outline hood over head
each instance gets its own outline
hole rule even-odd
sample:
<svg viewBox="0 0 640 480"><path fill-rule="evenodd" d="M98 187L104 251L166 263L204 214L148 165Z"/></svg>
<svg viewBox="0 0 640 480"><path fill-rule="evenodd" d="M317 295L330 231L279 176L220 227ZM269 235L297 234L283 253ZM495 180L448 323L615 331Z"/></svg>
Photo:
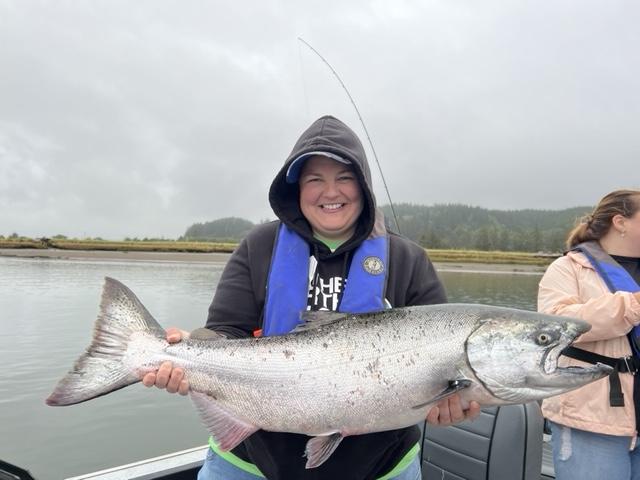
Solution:
<svg viewBox="0 0 640 480"><path fill-rule="evenodd" d="M376 215L376 203L371 183L371 173L364 148L356 134L345 124L333 116L326 115L316 120L302 134L294 146L284 165L276 176L270 188L269 199L273 211L280 220L306 239L313 241L312 229L300 211L298 178L305 160L316 155L322 155L352 166L362 191L363 210L358 221L355 236L345 244L358 243L369 235L374 226Z"/></svg>

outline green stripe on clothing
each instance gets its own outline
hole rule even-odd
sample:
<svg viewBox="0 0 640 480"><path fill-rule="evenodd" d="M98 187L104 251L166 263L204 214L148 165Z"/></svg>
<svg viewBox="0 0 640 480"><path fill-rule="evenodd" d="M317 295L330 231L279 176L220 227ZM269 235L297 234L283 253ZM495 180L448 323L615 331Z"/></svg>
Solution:
<svg viewBox="0 0 640 480"><path fill-rule="evenodd" d="M261 471L254 465L238 457L229 451L225 452L221 451L215 443L211 436L209 439L209 446L215 453L225 460L244 471L262 478L265 478ZM411 463L420 450L419 443L416 443L390 472L379 478L376 480L388 480L402 473Z"/></svg>
<svg viewBox="0 0 640 480"><path fill-rule="evenodd" d="M377 480L387 480L392 478L400 474L414 461L415 457L420 451L420 447L419 443L416 443L390 472L383 476L378 478Z"/></svg>
<svg viewBox="0 0 640 480"><path fill-rule="evenodd" d="M209 441L210 448L218 455L225 460L242 470L249 473L262 478L266 478L255 465L244 460L240 458L235 455L230 451L222 452L214 442L213 438L210 436Z"/></svg>

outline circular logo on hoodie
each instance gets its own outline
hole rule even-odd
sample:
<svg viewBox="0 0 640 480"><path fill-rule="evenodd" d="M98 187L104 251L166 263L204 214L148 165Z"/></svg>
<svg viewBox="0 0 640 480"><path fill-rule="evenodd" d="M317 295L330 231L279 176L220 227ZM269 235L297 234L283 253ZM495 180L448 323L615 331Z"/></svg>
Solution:
<svg viewBox="0 0 640 480"><path fill-rule="evenodd" d="M373 275L378 275L384 272L384 265L383 260L376 256L369 256L364 259L363 263L363 267L366 272Z"/></svg>

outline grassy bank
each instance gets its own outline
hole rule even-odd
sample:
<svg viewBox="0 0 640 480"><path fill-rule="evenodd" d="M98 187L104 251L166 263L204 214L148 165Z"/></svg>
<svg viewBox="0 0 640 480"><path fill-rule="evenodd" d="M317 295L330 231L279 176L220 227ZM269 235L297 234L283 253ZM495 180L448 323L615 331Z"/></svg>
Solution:
<svg viewBox="0 0 640 480"><path fill-rule="evenodd" d="M437 262L474 263L508 264L545 266L551 263L556 257L556 255L548 255L536 254L528 252L511 252L493 251L461 250L427 249L427 250L432 261Z"/></svg>
<svg viewBox="0 0 640 480"><path fill-rule="evenodd" d="M81 250L92 251L97 250L123 252L178 252L201 253L231 253L238 244L232 243L200 242L172 241L122 241L62 239L40 239L20 238L18 239L0 239L0 248L15 249L24 248L39 249ZM528 265L546 266L556 257L552 255L542 255L526 252L512 252L465 250L427 249L431 259L436 262L471 263Z"/></svg>
<svg viewBox="0 0 640 480"><path fill-rule="evenodd" d="M0 239L0 248L23 248L46 249L51 248L63 250L89 250L113 251L172 252L211 253L231 253L238 244L232 243L165 241L124 241L61 239L36 239L22 238L20 239Z"/></svg>

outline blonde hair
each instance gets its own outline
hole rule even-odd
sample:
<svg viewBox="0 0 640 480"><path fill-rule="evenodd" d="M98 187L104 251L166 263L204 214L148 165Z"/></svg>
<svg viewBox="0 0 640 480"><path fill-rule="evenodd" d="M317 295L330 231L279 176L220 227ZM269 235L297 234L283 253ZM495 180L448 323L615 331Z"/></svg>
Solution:
<svg viewBox="0 0 640 480"><path fill-rule="evenodd" d="M640 190L623 189L614 191L604 196L591 213L582 217L577 225L572 229L568 235L566 243L567 249L569 250L578 244L587 241L600 240L609 230L611 226L613 217L618 214L628 218L634 215L640 208Z"/></svg>

